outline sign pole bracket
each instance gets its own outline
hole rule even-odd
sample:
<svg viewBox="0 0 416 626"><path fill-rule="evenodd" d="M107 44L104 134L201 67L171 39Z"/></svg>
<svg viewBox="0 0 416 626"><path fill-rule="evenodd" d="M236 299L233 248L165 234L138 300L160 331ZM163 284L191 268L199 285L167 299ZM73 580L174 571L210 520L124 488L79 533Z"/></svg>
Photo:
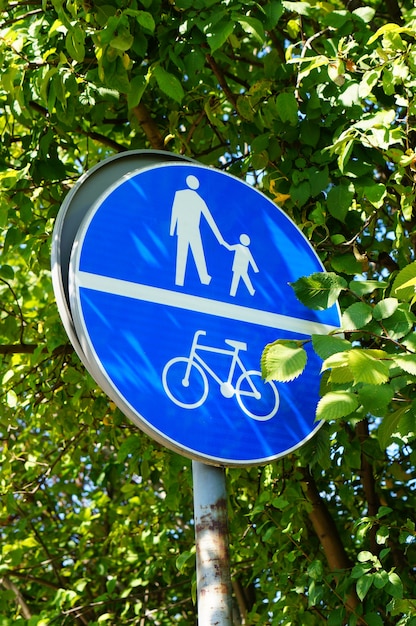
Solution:
<svg viewBox="0 0 416 626"><path fill-rule="evenodd" d="M195 525L197 589L198 626L232 626L232 593L230 569L228 531L227 505L225 471L222 467L211 466L197 461L192 462L194 490L194 517Z"/></svg>

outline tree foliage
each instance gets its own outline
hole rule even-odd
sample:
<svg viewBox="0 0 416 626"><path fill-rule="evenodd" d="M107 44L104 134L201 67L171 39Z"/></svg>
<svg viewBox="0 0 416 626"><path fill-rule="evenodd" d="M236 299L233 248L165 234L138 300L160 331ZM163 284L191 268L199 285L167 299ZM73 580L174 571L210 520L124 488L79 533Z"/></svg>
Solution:
<svg viewBox="0 0 416 626"><path fill-rule="evenodd" d="M322 395L316 414L325 423L306 447L266 467L228 470L231 550L236 624L416 625L416 535L414 517L416 340L414 335L416 295L415 223L416 13L411 0L327 1L241 0L0 0L0 230L0 355L1 359L0 478L0 625L43 626L57 624L195 624L194 541L192 518L192 482L189 461L165 450L134 429L88 377L68 343L54 302L49 270L52 227L64 196L83 172L109 155L133 148L167 149L225 170L256 185L285 210L314 245L329 274L303 278L293 285L296 295L310 307L323 308L340 298L344 334L311 337L312 346L322 360ZM302 341L284 342L276 335L276 343L266 347L262 365L266 377L289 381L300 374L305 362Z"/></svg>

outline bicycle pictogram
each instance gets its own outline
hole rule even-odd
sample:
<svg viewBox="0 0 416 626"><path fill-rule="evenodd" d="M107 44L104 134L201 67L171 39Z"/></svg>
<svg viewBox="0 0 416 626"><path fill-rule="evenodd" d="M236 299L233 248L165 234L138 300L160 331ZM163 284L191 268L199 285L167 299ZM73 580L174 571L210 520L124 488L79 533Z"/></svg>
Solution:
<svg viewBox="0 0 416 626"><path fill-rule="evenodd" d="M207 399L209 390L209 383L207 373L218 384L221 394L226 398L235 397L241 409L246 415L255 420L264 421L271 419L276 413L279 407L279 393L273 381L263 381L260 371L246 369L239 352L247 350L247 344L241 341L230 339L223 340L232 349L215 347L199 343L199 339L207 333L203 330L197 330L194 335L189 355L175 357L168 361L164 367L162 374L162 383L165 391L170 400L180 407L187 409L195 409L201 406ZM229 370L225 380L221 378L203 358L200 352L214 353L231 359Z"/></svg>

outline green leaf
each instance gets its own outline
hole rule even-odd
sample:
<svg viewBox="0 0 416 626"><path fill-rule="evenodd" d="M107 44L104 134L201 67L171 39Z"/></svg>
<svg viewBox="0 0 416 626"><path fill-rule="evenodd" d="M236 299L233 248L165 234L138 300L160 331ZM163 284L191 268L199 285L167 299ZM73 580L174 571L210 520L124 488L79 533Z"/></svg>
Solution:
<svg viewBox="0 0 416 626"><path fill-rule="evenodd" d="M370 203L377 208L380 208L383 204L387 191L385 185L381 183L378 183L364 188L364 193Z"/></svg>
<svg viewBox="0 0 416 626"><path fill-rule="evenodd" d="M354 196L354 187L351 182L349 185L343 184L331 188L327 197L327 203L328 209L331 215L342 222L344 222Z"/></svg>
<svg viewBox="0 0 416 626"><path fill-rule="evenodd" d="M362 302L358 302L349 306L344 312L342 316L342 327L345 331L349 330L360 329L367 325L372 319L373 315L373 311L370 305Z"/></svg>
<svg viewBox="0 0 416 626"><path fill-rule="evenodd" d="M416 261L414 261L401 270L396 277L393 283L392 290L392 295L396 296L402 301L410 301L415 296L416 290Z"/></svg>
<svg viewBox="0 0 416 626"><path fill-rule="evenodd" d="M148 82L145 77L141 75L136 75L132 80L130 84L130 89L128 95L128 108L131 109L139 105L139 104L148 84Z"/></svg>
<svg viewBox="0 0 416 626"><path fill-rule="evenodd" d="M328 65L329 61L328 57L322 55L318 55L311 58L312 57L299 58L297 57L293 59L289 58L287 62L289 64L300 64L301 70L299 75L303 78L307 76L311 71L320 67Z"/></svg>
<svg viewBox="0 0 416 626"><path fill-rule="evenodd" d="M278 117L280 118L282 122L295 126L298 124L298 103L293 93L294 92L282 92L277 96L276 101L276 108Z"/></svg>
<svg viewBox="0 0 416 626"><path fill-rule="evenodd" d="M267 21L265 25L265 29L271 30L275 27L283 12L283 7L279 0L269 0L269 2L262 7L266 16L267 16Z"/></svg>
<svg viewBox="0 0 416 626"><path fill-rule="evenodd" d="M306 352L303 347L302 342L287 340L279 340L275 342L267 345L262 354L261 363L262 374L266 381L275 380L282 382L288 382L300 376L306 366L307 358Z"/></svg>
<svg viewBox="0 0 416 626"><path fill-rule="evenodd" d="M138 10L133 12L139 25L145 29L153 33L155 29L155 21L151 13L142 10Z"/></svg>
<svg viewBox="0 0 416 626"><path fill-rule="evenodd" d="M245 119L250 121L254 119L255 110L252 105L252 100L250 96L244 95L240 95L237 99L237 110L241 117ZM208 102L205 107L205 110L207 110L207 106L210 106ZM221 121L221 124L224 128L224 125Z"/></svg>
<svg viewBox="0 0 416 626"><path fill-rule="evenodd" d="M380 27L369 39L367 43L369 46L376 41L379 37L388 33L406 33L414 37L414 30L406 27L402 27L397 24L391 23L387 23Z"/></svg>
<svg viewBox="0 0 416 626"><path fill-rule="evenodd" d="M68 31L65 42L68 53L74 60L81 63L85 57L85 33L79 24L75 26L75 27Z"/></svg>
<svg viewBox="0 0 416 626"><path fill-rule="evenodd" d="M386 319L392 316L396 311L399 304L397 298L385 298L376 304L373 310L373 316L375 320L379 320Z"/></svg>
<svg viewBox="0 0 416 626"><path fill-rule="evenodd" d="M373 583L374 578L373 574L366 573L357 580L356 586L357 594L360 600L363 601Z"/></svg>
<svg viewBox="0 0 416 626"><path fill-rule="evenodd" d="M380 385L388 381L389 377L389 367L379 359L384 358L388 355L382 351L358 349L354 349L348 352L349 365L353 374L355 383L365 383L375 385Z"/></svg>
<svg viewBox="0 0 416 626"><path fill-rule="evenodd" d="M337 162L341 173L344 173L347 165L350 160L354 146L354 139L349 139L340 143L338 150L338 157Z"/></svg>
<svg viewBox="0 0 416 626"><path fill-rule="evenodd" d="M311 10L311 3L304 1L295 1L283 0L282 4L286 10L290 12L294 12L301 15L308 16Z"/></svg>
<svg viewBox="0 0 416 626"><path fill-rule="evenodd" d="M364 99L368 97L372 91L373 87L376 85L381 73L381 69L376 70L370 69L365 72L359 86L358 94L360 98Z"/></svg>
<svg viewBox="0 0 416 626"><path fill-rule="evenodd" d="M359 406L359 403L356 395L347 391L335 391L329 392L319 401L317 408L316 416L318 420L336 420L349 415Z"/></svg>
<svg viewBox="0 0 416 626"><path fill-rule="evenodd" d="M6 401L7 405L11 408L15 408L17 406L18 400L17 396L14 390L9 390L6 394Z"/></svg>
<svg viewBox="0 0 416 626"><path fill-rule="evenodd" d="M117 458L118 462L122 462L130 455L136 455L138 452L140 443L138 439L137 435L132 435L125 439L119 449L117 454Z"/></svg>
<svg viewBox="0 0 416 626"><path fill-rule="evenodd" d="M324 360L334 354L348 350L352 347L350 342L340 337L331 335L318 335L314 334L316 335L312 335L312 344L315 351L320 357Z"/></svg>
<svg viewBox="0 0 416 626"><path fill-rule="evenodd" d="M378 518L376 519L381 519L386 516L390 514L393 510L392 508L384 505L385 506L380 506L376 517ZM381 552L380 555L381 557Z"/></svg>
<svg viewBox="0 0 416 626"><path fill-rule="evenodd" d="M346 609L343 607L338 607L333 610L328 614L328 618L326 622L328 626L338 626L345 623L346 615Z"/></svg>
<svg viewBox="0 0 416 626"><path fill-rule="evenodd" d="M311 562L307 569L307 572L310 578L314 580L318 581L322 580L324 570L322 562L320 559L315 559L315 560Z"/></svg>
<svg viewBox="0 0 416 626"><path fill-rule="evenodd" d="M311 190L309 181L302 181L297 185L292 185L290 188L289 193L292 200L299 206L303 206L309 199L311 195Z"/></svg>
<svg viewBox="0 0 416 626"><path fill-rule="evenodd" d="M374 416L384 416L388 407L392 400L394 395L394 390L389 384L382 385L364 384L358 391L358 396L361 404L366 412Z"/></svg>
<svg viewBox="0 0 416 626"><path fill-rule="evenodd" d="M359 281L350 281L349 289L359 296L363 296L369 294L373 292L377 289L385 289L388 287L388 283L385 281L377 281L373 280Z"/></svg>
<svg viewBox="0 0 416 626"><path fill-rule="evenodd" d="M311 195L314 197L319 196L321 192L327 189L329 180L328 168L326 167L322 169L318 168L309 168L308 171L309 179L311 190ZM311 145L311 142L316 141L317 144L318 139L315 132L311 130L307 123L303 122L301 128L301 133L304 132L305 136L304 141L306 145ZM318 133L319 135L319 128Z"/></svg>
<svg viewBox="0 0 416 626"><path fill-rule="evenodd" d="M277 496L271 501L271 505L275 508L279 510L282 510L288 506L291 503L282 496Z"/></svg>
<svg viewBox="0 0 416 626"><path fill-rule="evenodd" d="M403 370L411 375L416 376L416 354L403 354L401 355L394 355L391 357L393 362L399 366Z"/></svg>
<svg viewBox="0 0 416 626"><path fill-rule="evenodd" d="M183 100L185 94L181 84L179 80L172 74L168 72L162 67L160 65L156 65L153 69L153 74L155 77L158 85L161 90L167 95L174 100L179 103Z"/></svg>
<svg viewBox="0 0 416 626"><path fill-rule="evenodd" d="M389 593L395 598L401 599L403 596L403 584L400 578L396 572L392 571L388 573L389 584L386 588Z"/></svg>
<svg viewBox="0 0 416 626"><path fill-rule="evenodd" d="M351 12L355 15L356 15L366 23L370 23L374 17L375 13L375 9L371 7L365 6L358 8Z"/></svg>
<svg viewBox="0 0 416 626"><path fill-rule="evenodd" d="M388 334L391 339L396 340L403 338L413 329L415 322L415 317L409 309L407 305L401 304L397 309L390 317L383 320L383 325Z"/></svg>
<svg viewBox="0 0 416 626"><path fill-rule="evenodd" d="M324 370L342 367L347 367L349 363L349 358L347 349L346 351L337 352L330 355L323 363L321 368L321 372L326 371ZM352 347L350 344L350 350Z"/></svg>
<svg viewBox="0 0 416 626"><path fill-rule="evenodd" d="M345 366L333 367L331 369L329 378L329 382L334 385L340 385L345 386L346 383L350 387L349 383L352 383L354 379L352 371L349 367L344 365Z"/></svg>
<svg viewBox="0 0 416 626"><path fill-rule="evenodd" d="M15 273L13 269L10 265L0 265L0 277L1 277L8 281L13 279L15 275Z"/></svg>
<svg viewBox="0 0 416 626"><path fill-rule="evenodd" d="M297 298L306 306L312 309L321 310L329 308L336 303L341 292L347 288L347 283L343 278L334 273L315 273L307 277L302 277L290 284L294 290Z"/></svg>
<svg viewBox="0 0 416 626"><path fill-rule="evenodd" d="M244 30L246 32L253 35L257 40L260 44L264 44L265 36L264 28L262 23L259 19L247 16L243 17L245 18L238 17L238 21Z"/></svg>
<svg viewBox="0 0 416 626"><path fill-rule="evenodd" d="M356 275L361 273L363 266L361 262L356 259L353 253L343 253L345 254L334 255L331 259L331 267L335 272L340 273L352 275Z"/></svg>
<svg viewBox="0 0 416 626"><path fill-rule="evenodd" d="M190 559L194 559L195 557L195 549L190 549L192 550L182 552L177 558L176 561L176 566L180 573L184 570L185 566Z"/></svg>
<svg viewBox="0 0 416 626"><path fill-rule="evenodd" d="M375 558L371 551L365 550L363 550L359 552L357 556L357 559L360 563L373 562Z"/></svg>
<svg viewBox="0 0 416 626"><path fill-rule="evenodd" d="M234 22L230 21L223 21L214 25L210 24L205 31L207 37L207 41L209 46L212 53L222 47L229 37L233 32L234 28Z"/></svg>
<svg viewBox="0 0 416 626"><path fill-rule="evenodd" d="M325 360L322 365L321 372L327 369L330 369L338 367L347 367L349 364L349 351L345 350L346 351L338 352L334 353L327 358ZM350 344L350 349L353 349L351 345Z"/></svg>
<svg viewBox="0 0 416 626"><path fill-rule="evenodd" d="M395 598L389 603L387 608L392 616L412 615L408 626L415 626L415 619L414 619L416 603L416 597L410 597L412 598L401 599Z"/></svg>
<svg viewBox="0 0 416 626"><path fill-rule="evenodd" d="M130 49L134 42L134 38L132 34L131 34L129 30L124 28L125 29L120 29L119 33L115 36L112 37L109 43L110 46L115 49L124 52Z"/></svg>
<svg viewBox="0 0 416 626"><path fill-rule="evenodd" d="M397 410L392 413L385 416L382 421L377 431L377 436L381 449L384 450L390 445L393 435L398 432L398 426L402 418L411 408L407 406L402 406Z"/></svg>

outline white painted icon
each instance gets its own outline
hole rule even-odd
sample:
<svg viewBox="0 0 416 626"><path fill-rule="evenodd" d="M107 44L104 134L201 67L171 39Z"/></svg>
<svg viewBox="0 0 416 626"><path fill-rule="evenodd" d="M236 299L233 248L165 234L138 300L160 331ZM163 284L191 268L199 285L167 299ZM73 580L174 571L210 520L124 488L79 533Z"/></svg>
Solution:
<svg viewBox="0 0 416 626"><path fill-rule="evenodd" d="M200 184L198 178L190 174L186 179L187 189L178 190L175 194L171 212L170 236L177 235L177 245L175 281L176 286L184 286L189 255L191 251L201 285L209 285L212 278L208 272L203 241L201 233L201 218L204 217L219 244L235 254L232 266L232 277L230 295L235 296L241 279L244 283L251 296L256 293L249 276L250 266L257 274L259 270L249 248L250 242L249 236L243 232L240 237L240 243L230 244L225 241L205 201L196 191Z"/></svg>
<svg viewBox="0 0 416 626"><path fill-rule="evenodd" d="M232 268L233 275L230 292L230 296L235 296L240 279L242 279L251 295L254 295L255 291L249 277L249 267L251 266L256 273L260 272L249 248L251 238L246 234L241 234L239 244L231 245L230 244L229 249L234 250L234 258Z"/></svg>
<svg viewBox="0 0 416 626"><path fill-rule="evenodd" d="M247 350L247 344L237 340L227 339L223 341L233 349L219 348L199 343L199 338L206 335L206 331L199 330L195 332L189 356L183 357L175 357L165 364L162 374L162 383L165 391L170 400L180 407L187 409L195 409L199 407L206 401L209 390L208 373L218 385L222 394L226 399L235 396L242 411L251 418L258 421L267 421L275 415L279 406L279 393L273 381L263 382L260 371L252 370L247 370L238 353ZM222 380L201 356L200 352L208 352L232 358L226 380Z"/></svg>
<svg viewBox="0 0 416 626"><path fill-rule="evenodd" d="M208 274L200 228L200 219L203 215L221 246L226 244L212 216L206 203L196 191L199 187L199 179L190 174L186 179L188 189L179 190L175 194L171 215L170 236L177 235L177 254L175 284L179 286L184 286L185 274L189 252L191 251L201 283L206 285L210 283L212 277Z"/></svg>

